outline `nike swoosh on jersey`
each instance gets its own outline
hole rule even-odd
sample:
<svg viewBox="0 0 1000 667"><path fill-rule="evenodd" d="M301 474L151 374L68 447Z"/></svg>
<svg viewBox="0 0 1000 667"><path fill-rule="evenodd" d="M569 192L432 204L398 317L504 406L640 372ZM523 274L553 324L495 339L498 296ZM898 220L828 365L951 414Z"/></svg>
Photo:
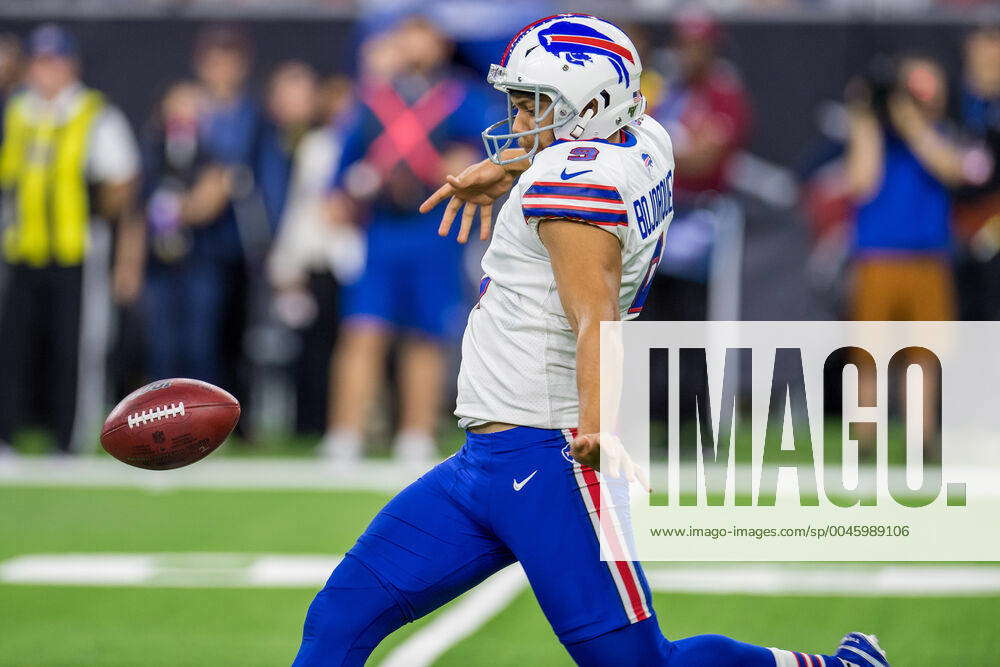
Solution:
<svg viewBox="0 0 1000 667"><path fill-rule="evenodd" d="M568 180L586 173L592 172L594 170L584 170L576 172L571 173L567 173L565 167L560 175L562 180Z"/></svg>
<svg viewBox="0 0 1000 667"><path fill-rule="evenodd" d="M535 475L539 471L535 470L526 478L519 482L515 478L513 481L513 489L516 491L520 491Z"/></svg>

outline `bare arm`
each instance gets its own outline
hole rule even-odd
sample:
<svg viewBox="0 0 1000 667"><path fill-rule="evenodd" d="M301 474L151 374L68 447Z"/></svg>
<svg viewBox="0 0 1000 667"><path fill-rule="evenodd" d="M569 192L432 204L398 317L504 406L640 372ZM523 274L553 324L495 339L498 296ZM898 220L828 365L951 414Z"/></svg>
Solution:
<svg viewBox="0 0 1000 667"><path fill-rule="evenodd" d="M113 289L115 300L121 304L132 304L138 297L142 288L146 254L146 228L142 217L134 213L124 216L119 223L119 230L113 270Z"/></svg>
<svg viewBox="0 0 1000 667"><path fill-rule="evenodd" d="M122 219L132 205L136 190L136 179L131 179L119 182L107 182L99 184L97 202L97 209L103 219L110 221L116 221Z"/></svg>
<svg viewBox="0 0 1000 667"><path fill-rule="evenodd" d="M224 167L216 165L207 167L200 173L197 180L191 189L186 193L181 205L181 219L185 225L202 226L210 223L218 217L230 199L233 184L230 172Z"/></svg>
<svg viewBox="0 0 1000 667"><path fill-rule="evenodd" d="M622 269L620 244L614 236L594 226L563 220L541 222L539 229L539 236L549 253L562 306L577 338L576 357L576 373L580 407L579 434L598 434L600 430L600 322L605 321L616 321L620 319L618 302ZM574 443L573 453L579 462L598 468L600 460L599 438L595 437L578 446Z"/></svg>
<svg viewBox="0 0 1000 667"><path fill-rule="evenodd" d="M890 113L893 124L902 137L924 167L943 184L953 188L966 184L967 180L963 170L963 156L961 151L936 129L920 112L913 101L907 96L898 93L890 102Z"/></svg>
<svg viewBox="0 0 1000 667"><path fill-rule="evenodd" d="M848 192L855 201L863 202L869 200L877 191L882 175L883 153L883 140L882 131L874 114L867 109L853 108L850 112L850 131L845 164Z"/></svg>
<svg viewBox="0 0 1000 667"><path fill-rule="evenodd" d="M136 210L135 200L137 189L137 179L130 179L126 181L101 184L99 188L98 204L102 217L115 223L117 238L112 270L113 293L116 301L121 304L129 304L135 301L141 289L145 262L145 223Z"/></svg>

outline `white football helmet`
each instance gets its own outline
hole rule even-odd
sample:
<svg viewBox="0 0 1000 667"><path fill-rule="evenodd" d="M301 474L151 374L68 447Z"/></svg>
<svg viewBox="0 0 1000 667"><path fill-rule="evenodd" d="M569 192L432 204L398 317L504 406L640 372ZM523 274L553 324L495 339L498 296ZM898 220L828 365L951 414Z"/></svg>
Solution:
<svg viewBox="0 0 1000 667"><path fill-rule="evenodd" d="M491 65L487 82L508 95L508 118L486 128L482 134L490 159L498 165L532 157L538 151L539 133L553 129L557 140L606 139L624 126L641 117L645 109L645 101L640 91L641 62L635 46L623 31L606 20L586 14L559 14L542 19L523 28L508 44L500 64ZM547 96L552 102L544 116L536 118L536 129L522 132L513 132L514 108L510 96L511 91L535 94L535 109L541 109L541 95ZM514 146L519 138L534 136L534 144L526 156L503 160L501 152ZM498 131L506 124L507 132Z"/></svg>

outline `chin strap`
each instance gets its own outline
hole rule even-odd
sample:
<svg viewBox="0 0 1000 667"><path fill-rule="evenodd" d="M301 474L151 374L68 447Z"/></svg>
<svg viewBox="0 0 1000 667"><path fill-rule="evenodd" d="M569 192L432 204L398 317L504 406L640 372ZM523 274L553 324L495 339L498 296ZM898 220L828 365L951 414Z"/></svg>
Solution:
<svg viewBox="0 0 1000 667"><path fill-rule="evenodd" d="M590 121L596 113L594 109L590 108L586 108L580 115L580 120L570 133L570 136L574 139L579 139L585 130Z"/></svg>

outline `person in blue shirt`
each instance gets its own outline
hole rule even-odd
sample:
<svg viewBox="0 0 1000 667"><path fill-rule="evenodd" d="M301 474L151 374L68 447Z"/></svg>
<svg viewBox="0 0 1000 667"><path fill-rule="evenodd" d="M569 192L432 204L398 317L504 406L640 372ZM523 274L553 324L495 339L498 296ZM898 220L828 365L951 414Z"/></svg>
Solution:
<svg viewBox="0 0 1000 667"><path fill-rule="evenodd" d="M249 317L250 283L247 277L254 274L247 266L261 263L270 239L270 227L254 174L261 119L260 107L247 89L246 84L252 61L252 44L248 35L241 29L229 26L208 27L197 40L195 55L195 67L198 78L207 91L207 103L200 122L200 137L210 158L228 170L232 184L231 195L227 204L212 222L199 230L201 238L196 239L196 250L202 258L204 302L215 302L217 306L202 313L204 325L217 331L215 338L218 353L218 383L248 400L250 389L246 381L246 360L242 346ZM245 414L241 424L252 423Z"/></svg>
<svg viewBox="0 0 1000 667"><path fill-rule="evenodd" d="M418 206L440 183L445 174L462 167L481 152L480 132L490 115L484 94L447 66L453 45L432 23L415 15L368 39L364 46L358 110L352 127L347 131L339 168L332 178L331 215L339 220L348 219L366 229L367 255L364 273L344 293L344 329L333 360L335 395L328 432L321 447L326 455L351 460L360 455L365 424L382 379L385 358L394 336L401 335L398 381L401 410L394 450L404 459L425 460L435 456L434 433L439 413L447 364L443 344L457 337L462 317L462 254L453 241L436 235L440 212L419 215Z"/></svg>
<svg viewBox="0 0 1000 667"><path fill-rule="evenodd" d="M267 215L272 237L277 230L285 208L291 177L294 158L302 140L318 123L318 81L315 71L308 65L300 61L285 61L276 66L268 80L265 105L266 117L262 125L257 147L254 169Z"/></svg>
<svg viewBox="0 0 1000 667"><path fill-rule="evenodd" d="M261 127L261 110L246 88L252 57L252 48L248 36L236 27L221 25L207 27L198 37L195 48L194 63L197 77L207 95L200 120L199 139L213 160L229 168L235 182L235 194L217 219L203 228L202 233L195 241L195 252L228 267L241 264L248 245L260 232L259 226L267 220L257 211L247 211L237 205L254 200L251 194L254 188L253 172Z"/></svg>
<svg viewBox="0 0 1000 667"><path fill-rule="evenodd" d="M854 269L850 315L857 320L951 320L956 314L951 259L951 190L969 183L976 175L970 172L965 152L941 130L947 99L946 81L939 64L925 57L900 58L889 89L881 92L864 89L859 84L851 87L851 130L845 160L848 189L855 202Z"/></svg>
<svg viewBox="0 0 1000 667"><path fill-rule="evenodd" d="M945 321L957 318L956 295L952 261L951 203L953 189L969 184L981 175L971 168L967 153L942 130L947 98L946 80L940 65L926 57L902 57L885 80L887 85L864 86L858 82L850 87L850 136L845 159L847 187L855 202L855 218L850 317L860 321ZM924 445L934 442L933 426L941 416L934 414L934 401L926 401ZM934 395L937 391L932 379L925 378L924 395ZM870 384L860 387L861 395L870 397L875 388ZM933 447L926 454L933 457Z"/></svg>

